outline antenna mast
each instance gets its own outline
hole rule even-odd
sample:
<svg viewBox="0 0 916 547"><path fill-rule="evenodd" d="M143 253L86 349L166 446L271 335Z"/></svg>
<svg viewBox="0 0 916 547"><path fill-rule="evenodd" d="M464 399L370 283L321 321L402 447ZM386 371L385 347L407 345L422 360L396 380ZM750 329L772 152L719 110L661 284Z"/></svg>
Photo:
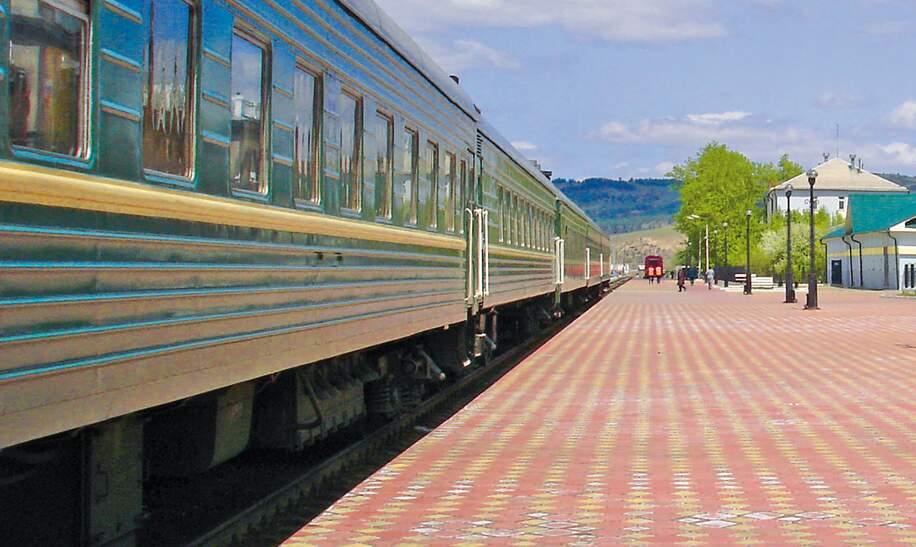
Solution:
<svg viewBox="0 0 916 547"><path fill-rule="evenodd" d="M836 125L836 157L839 158L839 152L840 132L840 126L838 122Z"/></svg>

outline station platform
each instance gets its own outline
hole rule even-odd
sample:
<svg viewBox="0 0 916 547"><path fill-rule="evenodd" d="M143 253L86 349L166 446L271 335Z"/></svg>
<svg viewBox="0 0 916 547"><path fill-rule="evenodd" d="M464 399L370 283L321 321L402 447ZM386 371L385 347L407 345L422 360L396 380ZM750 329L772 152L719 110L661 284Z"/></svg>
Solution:
<svg viewBox="0 0 916 547"><path fill-rule="evenodd" d="M916 543L916 300L887 298L877 293L825 289L820 292L821 311L783 304L781 293L745 295L709 290L698 284L679 295L673 281L654 286L637 279L604 299L452 418L357 487L289 539L287 545L396 544L578 544L883 545Z"/></svg>

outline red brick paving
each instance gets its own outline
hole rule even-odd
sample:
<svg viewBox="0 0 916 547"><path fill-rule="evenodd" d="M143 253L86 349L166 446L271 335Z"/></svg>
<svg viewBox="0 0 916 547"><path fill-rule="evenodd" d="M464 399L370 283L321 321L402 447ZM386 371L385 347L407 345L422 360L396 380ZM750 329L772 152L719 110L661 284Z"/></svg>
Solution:
<svg viewBox="0 0 916 547"><path fill-rule="evenodd" d="M758 293L751 297L696 287L677 295L673 282L659 286L637 281L610 295L446 423L366 481L289 539L288 544L636 544L916 544L916 301L881 297L874 293L822 289L820 311L806 312L798 305L783 305L780 292Z"/></svg>

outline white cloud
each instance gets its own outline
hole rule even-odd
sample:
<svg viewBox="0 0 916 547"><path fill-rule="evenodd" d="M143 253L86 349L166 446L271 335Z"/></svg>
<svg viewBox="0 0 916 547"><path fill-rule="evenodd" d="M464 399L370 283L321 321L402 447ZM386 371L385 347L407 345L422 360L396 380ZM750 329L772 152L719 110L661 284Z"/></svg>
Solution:
<svg viewBox="0 0 916 547"><path fill-rule="evenodd" d="M811 136L798 129L790 127L776 128L756 126L748 123L743 124L729 123L711 123L707 119L690 116L684 119L667 118L645 119L630 125L615 121L604 124L599 131L599 136L616 143L627 144L648 144L696 147L712 141L719 141L741 149L748 145L756 147L803 142Z"/></svg>
<svg viewBox="0 0 916 547"><path fill-rule="evenodd" d="M909 144L899 142L880 147L881 150L892 158L897 163L906 166L916 166L916 147Z"/></svg>
<svg viewBox="0 0 916 547"><path fill-rule="evenodd" d="M740 121L748 118L751 114L746 112L736 111L728 111L730 112L717 113L695 114L688 114L687 119L692 122L707 125L720 125L724 123Z"/></svg>
<svg viewBox="0 0 916 547"><path fill-rule="evenodd" d="M916 128L916 101L912 100L907 100L896 109L891 115L891 122L898 126L912 129Z"/></svg>
<svg viewBox="0 0 916 547"><path fill-rule="evenodd" d="M460 26L482 26L512 28L530 28L557 25L577 34L612 41L643 42L671 42L724 36L725 30L711 8L712 0L464 0L438 0L433 8L429 0L379 0L379 4L398 22L412 32L425 32Z"/></svg>
<svg viewBox="0 0 916 547"><path fill-rule="evenodd" d="M814 105L823 110L832 110L848 108L858 104L858 99L852 95L847 93L834 91L824 91L815 98Z"/></svg>
<svg viewBox="0 0 916 547"><path fill-rule="evenodd" d="M673 162L667 161L658 163L654 168L654 171L656 175L664 176L674 168L676 164Z"/></svg>
<svg viewBox="0 0 916 547"><path fill-rule="evenodd" d="M458 73L471 68L492 68L514 70L521 68L521 64L517 59L506 53L474 40L456 40L447 45L430 40L420 39L420 43L429 55L433 57L442 68L450 73Z"/></svg>
<svg viewBox="0 0 916 547"><path fill-rule="evenodd" d="M727 123L711 123L705 118L648 118L629 124L616 121L607 122L600 127L597 136L615 144L659 147L665 150L666 155L680 154L687 158L709 142L716 141L742 152L757 161L773 161L785 152L803 162L820 157L820 153L830 148L824 148L826 139L820 139L821 135L792 126L779 126L746 117ZM668 166L668 162L654 166L654 172L659 173Z"/></svg>
<svg viewBox="0 0 916 547"><path fill-rule="evenodd" d="M521 152L528 152L536 150L538 146L532 143L525 141L514 141L510 143L515 147L515 148Z"/></svg>

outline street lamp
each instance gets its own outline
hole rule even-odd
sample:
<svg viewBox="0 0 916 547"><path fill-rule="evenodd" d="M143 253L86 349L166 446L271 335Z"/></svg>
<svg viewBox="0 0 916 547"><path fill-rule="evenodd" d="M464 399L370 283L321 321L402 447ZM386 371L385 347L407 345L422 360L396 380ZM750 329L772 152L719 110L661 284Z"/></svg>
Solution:
<svg viewBox="0 0 916 547"><path fill-rule="evenodd" d="M790 183L786 188L787 208L787 255L785 280L786 284L786 292L785 303L793 303L797 302L794 286L793 272L792 267L791 221L791 196L794 189Z"/></svg>
<svg viewBox="0 0 916 547"><path fill-rule="evenodd" d="M809 197L809 257L808 288L807 301L805 309L814 310L818 309L816 270L815 251L815 211L814 188L818 174L816 170L810 169L807 174L810 192Z"/></svg>
<svg viewBox="0 0 916 547"><path fill-rule="evenodd" d="M752 283L750 267L750 224L752 212L749 208L746 212L746 275L744 291L744 295L752 295Z"/></svg>
<svg viewBox="0 0 916 547"><path fill-rule="evenodd" d="M718 280L720 263L718 232L718 228L713 229L713 260L715 275L715 282L717 286Z"/></svg>
<svg viewBox="0 0 916 547"><path fill-rule="evenodd" d="M728 221L723 222L723 229L725 237L725 243L724 241L725 251L725 278L724 284L725 288L729 288L729 273L730 275L729 266L728 241Z"/></svg>

